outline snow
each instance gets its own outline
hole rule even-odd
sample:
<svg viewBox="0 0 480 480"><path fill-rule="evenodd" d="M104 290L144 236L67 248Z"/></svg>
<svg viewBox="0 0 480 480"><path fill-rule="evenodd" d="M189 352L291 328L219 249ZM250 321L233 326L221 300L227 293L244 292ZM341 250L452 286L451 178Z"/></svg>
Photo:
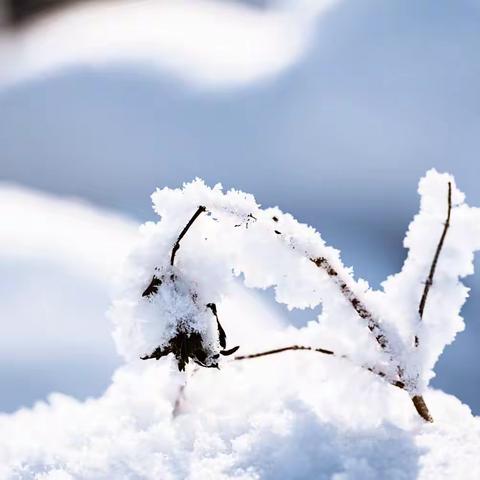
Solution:
<svg viewBox="0 0 480 480"><path fill-rule="evenodd" d="M459 279L473 272L473 252L480 248L480 210L466 205L451 176L430 170L420 182L421 210L411 223L404 244L410 250L401 272L388 278L377 292L343 265L338 251L326 245L319 233L276 208L261 209L252 196L236 191L223 192L220 185L210 189L199 179L178 189L161 189L152 195L155 210L162 219L143 226L137 243L119 279L109 316L113 319L116 344L127 363L116 371L109 388L101 397L81 402L61 394L52 394L48 401L0 418L0 478L45 479L250 479L405 479L480 478L480 422L458 399L427 387L437 358L464 325L459 313L468 293ZM215 302L229 345L240 345L242 354L295 344L333 349L337 356L328 356L313 352L292 352L240 361L220 356L220 370L187 366L186 372L179 372L177 361L171 354L157 361L139 359L159 346L167 346L178 331L199 332L212 355L220 349L216 319L205 305ZM322 304L321 314L304 328L293 328L287 320L249 302L251 288L275 288L276 300L292 308L311 308ZM452 184L451 222L421 323L418 314L418 305L446 217L448 182ZM352 297L364 304L388 340L388 348L382 348L352 306ZM416 414L407 394L423 394L435 422L429 424ZM399 366L404 370L405 389L396 388L364 368L372 366L394 376ZM206 207L182 238L173 263L171 251L179 235L200 204ZM154 275L163 281L154 294L141 296ZM316 266L310 259L325 258L338 275ZM339 289L339 277L348 285L348 296ZM418 333L419 347L412 341Z"/></svg>
<svg viewBox="0 0 480 480"><path fill-rule="evenodd" d="M15 185L1 182L0 187L0 216L2 220L2 234L0 238L0 255L20 260L33 261L40 258L59 264L68 264L69 269L79 271L93 279L101 278L105 283L111 283L112 275L119 269L119 264L128 253L136 236L137 226L133 221L119 214L97 208L77 198L62 198ZM112 241L112 234L116 234L115 241Z"/></svg>
<svg viewBox="0 0 480 480"><path fill-rule="evenodd" d="M337 4L339 0L317 0L313 2L286 2L282 5L269 5L265 10L235 2L200 0L193 2L186 0L143 0L139 3L123 0L112 6L108 1L77 5L43 19L24 29L8 34L0 32L0 59L3 68L0 72L0 87L80 66L100 68L110 64L122 65L131 63L144 68L170 74L187 82L203 88L237 87L275 76L297 62L307 48L316 18Z"/></svg>
<svg viewBox="0 0 480 480"><path fill-rule="evenodd" d="M127 217L74 198L59 197L12 184L0 183L0 217L2 221L0 240L0 316L2 325L0 339L0 411L12 411L20 406L29 406L52 391L62 391L80 398L101 394L109 383L111 374L121 362L111 336L111 326L105 314L111 300L112 279L137 237L138 224ZM76 375L69 375L73 369Z"/></svg>
<svg viewBox="0 0 480 480"><path fill-rule="evenodd" d="M399 380L404 381L410 394L422 393L433 374L433 366L444 348L464 326L459 313L468 292L458 279L473 271L473 253L478 246L478 210L463 204L463 195L456 188L451 177L431 170L420 183L421 209L409 229L405 242L409 254L402 272L386 280L383 293L370 290L366 281L356 281L351 270L342 264L338 251L326 245L319 233L276 208L262 209L251 195L232 190L224 194L220 185L211 189L200 180L184 185L183 189L158 189L153 195L154 209L162 217L159 223L145 225L143 243L128 273L123 292L115 303L113 318L119 317L115 333L120 352L128 359L147 354L159 346L165 348L175 332L176 319L191 318L191 331L202 331L207 343L213 342L215 323L205 319L205 304L219 301L226 296L236 275L243 275L245 286L264 289L274 286L277 300L291 308L314 308L321 303L323 310L318 320L293 335L310 345L325 346L371 368L378 367L393 381L399 368L404 372ZM180 301L176 287L179 281L161 285L159 294L147 300L140 295L157 267L163 279L171 275L168 264L172 247L180 233L199 206L206 206L207 212L198 216L182 241L188 247L180 248L173 274L189 284ZM435 285L446 288L432 288L424 320L418 318L418 305L447 214L449 181L452 185L452 223L436 272ZM420 339L421 349L414 346L415 335ZM322 258L318 268L311 262ZM354 301L362 310L351 308ZM372 335L381 340L372 342ZM380 350L377 343L385 343ZM198 320L202 326L193 326Z"/></svg>
<svg viewBox="0 0 480 480"><path fill-rule="evenodd" d="M401 272L388 278L383 285L385 292L385 311L388 307L395 316L394 321L403 334L403 338L407 341L409 333L418 329L418 334L422 347L407 353L419 371L420 379L425 386L434 375L433 368L444 348L454 340L456 334L464 329L464 322L459 312L468 296L468 290L459 280L473 273L473 253L480 248L480 209L470 207L464 203L464 195L456 188L454 178L449 175L431 171L420 181L421 209L410 225L403 245L410 250ZM448 182L452 182L452 213L451 224L437 267L434 280L435 287L431 289L425 310L423 321L419 323L417 312L410 306L418 304L423 285L427 277L431 262L446 219L446 199Z"/></svg>
<svg viewBox="0 0 480 480"><path fill-rule="evenodd" d="M359 479L370 478L419 479L477 478L480 471L478 448L480 444L480 424L458 400L440 392L428 391L427 399L435 416L436 424L426 424L410 413L411 408L402 393L359 371L345 374L343 366L313 361L309 355L291 354L228 367L219 372L208 369L199 370L189 381L183 408L179 416L171 417L180 381L167 361L124 367L116 372L112 385L101 398L82 403L59 394L52 394L48 404L38 403L33 410L23 410L0 420L3 441L0 457L2 478L15 479L45 478L104 479L243 479L310 478Z"/></svg>

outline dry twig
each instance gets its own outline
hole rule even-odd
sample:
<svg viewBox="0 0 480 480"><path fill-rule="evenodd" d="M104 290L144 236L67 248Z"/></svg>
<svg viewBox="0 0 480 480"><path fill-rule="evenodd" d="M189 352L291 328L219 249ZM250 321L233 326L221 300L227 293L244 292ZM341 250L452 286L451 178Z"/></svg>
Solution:
<svg viewBox="0 0 480 480"><path fill-rule="evenodd" d="M180 386L178 390L177 396L174 403L174 407L172 413L173 418L175 418L182 413L183 406L185 402L186 392L188 381L192 379L199 369L196 365L191 372L190 377L186 372L183 383Z"/></svg>
<svg viewBox="0 0 480 480"><path fill-rule="evenodd" d="M389 343L386 335L379 323L365 305L354 293L344 280L340 276L330 263L325 257L314 258L309 259L318 267L323 269L339 288L341 292L361 318L367 321L367 325L369 329L374 335L377 342L381 348L388 351L389 347Z"/></svg>
<svg viewBox="0 0 480 480"><path fill-rule="evenodd" d="M342 279L336 270L325 257L309 258L316 266L324 270L339 288L344 297L346 298L361 318L367 321L367 325L369 329L374 335L375 339L382 349L388 352L390 350L388 339L381 326L374 316L365 305L354 293L348 285L346 281ZM420 304L419 309L420 320L423 316L423 312L430 288L432 284L438 259L450 224L451 208L451 181L448 184L448 202L447 219L439 242L432 263ZM257 358L266 355L292 350L310 350L331 355L334 355L334 352L322 349L316 349L308 347L292 346L251 355L236 357L238 360L250 358ZM411 398L417 413L425 420L429 422L434 422L425 401L421 395L413 395ZM399 380L386 379L392 384L402 389L406 389L406 385L403 379L403 367L397 366ZM386 377L385 373L368 368L367 369L384 378ZM274 232L278 235L283 234L275 228ZM416 335L414 344L418 346L418 338ZM278 223L278 217L273 217L274 222Z"/></svg>
<svg viewBox="0 0 480 480"><path fill-rule="evenodd" d="M443 230L436 249L430 268L428 276L425 282L423 293L418 307L419 319L422 320L428 295L433 282L434 277L439 257L445 241L446 235L450 225L451 212L452 206L452 193L451 182L448 182L447 209L447 215ZM418 347L419 343L418 335L415 335L415 346Z"/></svg>
<svg viewBox="0 0 480 480"><path fill-rule="evenodd" d="M310 351L324 354L347 360L353 363L347 355L337 355L334 351L326 349L297 345L294 345L252 354L235 356L233 360L238 361L258 358L260 357L272 355L289 351ZM402 382L394 379L390 379L385 372L379 370L374 367L361 366L366 370L377 375L386 380L391 384L399 388L403 389L406 385Z"/></svg>
<svg viewBox="0 0 480 480"><path fill-rule="evenodd" d="M355 294L345 281L325 257L309 258L317 267L323 269L339 288L341 292L361 318L367 321L367 326L374 336L377 343L385 351L391 353L388 339L386 334L378 321L365 305ZM418 309L420 320L422 319L429 292L432 285L438 260L441 252L450 223L452 203L451 198L451 182L448 182L448 202L447 217L428 275ZM265 356L291 351L311 351L349 360L345 355L338 356L332 350L295 345L247 355L236 356L234 360L240 360L253 359ZM173 267L176 253L180 247L180 242L200 214L206 211L205 206L199 206L197 210L179 235L172 249L170 263ZM373 367L362 366L367 370L381 377L391 384L401 389L408 390L406 384L403 380L403 369L397 365L398 379L392 379L383 372ZM421 395L413 395L411 399L418 414L426 421L433 423L433 419L424 400ZM157 291L161 281L155 275L142 296L148 296ZM207 305L218 319L215 310L210 305ZM274 229L275 234L282 235L281 231ZM418 346L418 336L415 336L415 346ZM180 399L183 395L184 386L180 391ZM223 330L219 324L220 338ZM278 222L278 217L273 217L274 222ZM228 353L234 353L237 348ZM174 410L177 411L177 401Z"/></svg>
<svg viewBox="0 0 480 480"><path fill-rule="evenodd" d="M177 251L180 247L180 242L190 228L198 217L202 213L206 211L206 206L199 206L197 210L188 222L179 235L172 249L170 263L173 267L175 256Z"/></svg>
<svg viewBox="0 0 480 480"><path fill-rule="evenodd" d="M294 346L285 347L257 353L253 354L237 356L232 359L236 361L241 360L253 359L265 356L291 351L309 351L321 353L343 359L350 360L348 356L344 355L339 356L330 350L305 346L293 345ZM421 395L413 395L412 400L413 404L418 414L425 420L429 422L433 422L433 419L425 402ZM392 379L388 376L384 372L373 367L361 366L366 370L380 377L392 385L405 391L406 384L400 380Z"/></svg>
<svg viewBox="0 0 480 480"><path fill-rule="evenodd" d="M177 238L172 248L170 261L170 265L173 267L176 253L180 247L180 242L185 235L198 217L201 213L206 211L206 207L200 205L194 214L183 229ZM143 292L141 297L149 297L157 293L159 287L162 283L162 279L159 278L154 274L149 284Z"/></svg>

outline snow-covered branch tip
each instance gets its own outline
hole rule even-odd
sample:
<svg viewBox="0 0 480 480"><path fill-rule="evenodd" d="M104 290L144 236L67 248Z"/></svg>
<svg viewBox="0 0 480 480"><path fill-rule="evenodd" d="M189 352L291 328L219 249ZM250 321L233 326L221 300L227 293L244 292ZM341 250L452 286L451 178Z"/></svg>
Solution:
<svg viewBox="0 0 480 480"><path fill-rule="evenodd" d="M190 360L203 367L220 367L223 356L232 355L239 347L227 348L225 329L220 322L219 303L237 289L239 276L249 288L275 288L275 299L291 308L314 308L322 303L323 307L317 322L310 322L303 328L285 331L283 340L288 347L268 349L257 354L239 355L237 359L252 359L288 351L307 350L344 359L374 374L408 393L418 414L429 422L432 418L423 396L433 375L433 368L442 351L463 327L459 314L466 297L465 288L458 279L472 272L473 252L480 248L479 232L480 210L464 204L464 196L455 186L453 177L431 170L420 182L421 207L410 226L404 243L409 252L401 272L388 278L380 291L374 291L363 281L357 281L350 270L343 265L338 251L326 245L319 233L276 208L262 209L251 195L232 190L224 193L219 185L211 189L199 180L184 185L182 189L158 189L151 198L162 221L147 224L142 232L146 239L134 261L127 292L118 304L116 338L120 351L128 358L158 359L173 353L180 370L184 370ZM249 315L241 319L246 331L255 332L260 318ZM445 192L448 184L447 215L439 241L436 225L444 218ZM316 347L319 338L335 338L335 349ZM448 240L448 257L441 254ZM235 317L241 308L237 307L228 317Z"/></svg>
<svg viewBox="0 0 480 480"><path fill-rule="evenodd" d="M425 282L424 288L418 308L419 319L422 321L426 303L430 289L432 285L439 257L442 250L447 233L450 226L450 222L452 206L452 186L450 181L448 182L447 205L447 214L443 229L430 267L428 276ZM419 340L418 335L415 335L415 346L419 347Z"/></svg>

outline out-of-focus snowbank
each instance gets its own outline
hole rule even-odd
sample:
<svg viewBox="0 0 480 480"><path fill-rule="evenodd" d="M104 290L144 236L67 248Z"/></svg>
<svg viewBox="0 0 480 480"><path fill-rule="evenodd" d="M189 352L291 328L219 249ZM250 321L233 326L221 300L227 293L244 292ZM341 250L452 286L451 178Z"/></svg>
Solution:
<svg viewBox="0 0 480 480"><path fill-rule="evenodd" d="M71 270L80 272L95 279L102 279L105 283L110 284L113 276L119 269L123 260L131 249L135 239L138 227L135 223L124 216L110 211L99 209L87 203L75 198L64 199L48 194L9 184L0 184L0 217L2 221L2 231L0 237L0 256L18 260L34 260L40 258L62 265L68 265Z"/></svg>
<svg viewBox="0 0 480 480"><path fill-rule="evenodd" d="M320 0L313 2L283 2L282 8L271 6L261 9L235 2L207 0L165 0L161 1L149 0L137 1L123 0L114 2L93 2L79 5L35 23L32 27L0 37L0 85L17 81L77 65L99 66L103 64L132 62L148 67L159 68L198 85L220 87L241 85L274 75L293 64L302 54L306 48L315 17L339 0Z"/></svg>
<svg viewBox="0 0 480 480"><path fill-rule="evenodd" d="M103 313L108 306L112 281L134 243L138 228L134 222L121 215L99 209L75 199L63 199L17 186L5 184L0 187L0 217L2 221L0 240L0 262L3 274L0 280L0 311L3 333L0 337L0 358L17 357L30 360L62 350L66 351L75 345L93 350L111 350L108 324Z"/></svg>
<svg viewBox="0 0 480 480"><path fill-rule="evenodd" d="M104 314L109 304L112 279L134 242L138 227L132 220L110 211L99 209L77 199L67 199L8 184L1 184L0 189L0 216L2 224L0 236L0 312L1 324L0 347L0 411L11 411L22 405L30 405L53 390L65 392L84 399L86 395L99 394L106 388L112 373L119 363L111 337L111 328Z"/></svg>

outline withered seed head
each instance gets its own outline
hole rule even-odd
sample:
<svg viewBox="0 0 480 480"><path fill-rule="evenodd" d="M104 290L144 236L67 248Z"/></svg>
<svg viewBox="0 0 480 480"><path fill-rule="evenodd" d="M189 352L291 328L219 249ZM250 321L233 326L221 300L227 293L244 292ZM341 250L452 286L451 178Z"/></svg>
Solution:
<svg viewBox="0 0 480 480"><path fill-rule="evenodd" d="M238 346L226 350L226 334L219 320L216 306L213 302L206 305L214 315L217 323L218 339L221 349L220 351L212 350L211 344L203 338L201 332L190 331L186 331L184 326L178 325L176 333L170 340L166 346L158 347L150 354L140 357L142 360L153 359L157 360L171 353L175 356L179 370L184 371L186 366L191 358L197 364L206 368L218 368L218 359L221 355L226 356L231 355L238 350ZM154 274L150 283L141 296L151 298L158 293L158 289L162 286L164 277L158 278ZM198 296L197 292L190 293L193 302L197 304ZM175 283L176 277L173 273L169 279Z"/></svg>

